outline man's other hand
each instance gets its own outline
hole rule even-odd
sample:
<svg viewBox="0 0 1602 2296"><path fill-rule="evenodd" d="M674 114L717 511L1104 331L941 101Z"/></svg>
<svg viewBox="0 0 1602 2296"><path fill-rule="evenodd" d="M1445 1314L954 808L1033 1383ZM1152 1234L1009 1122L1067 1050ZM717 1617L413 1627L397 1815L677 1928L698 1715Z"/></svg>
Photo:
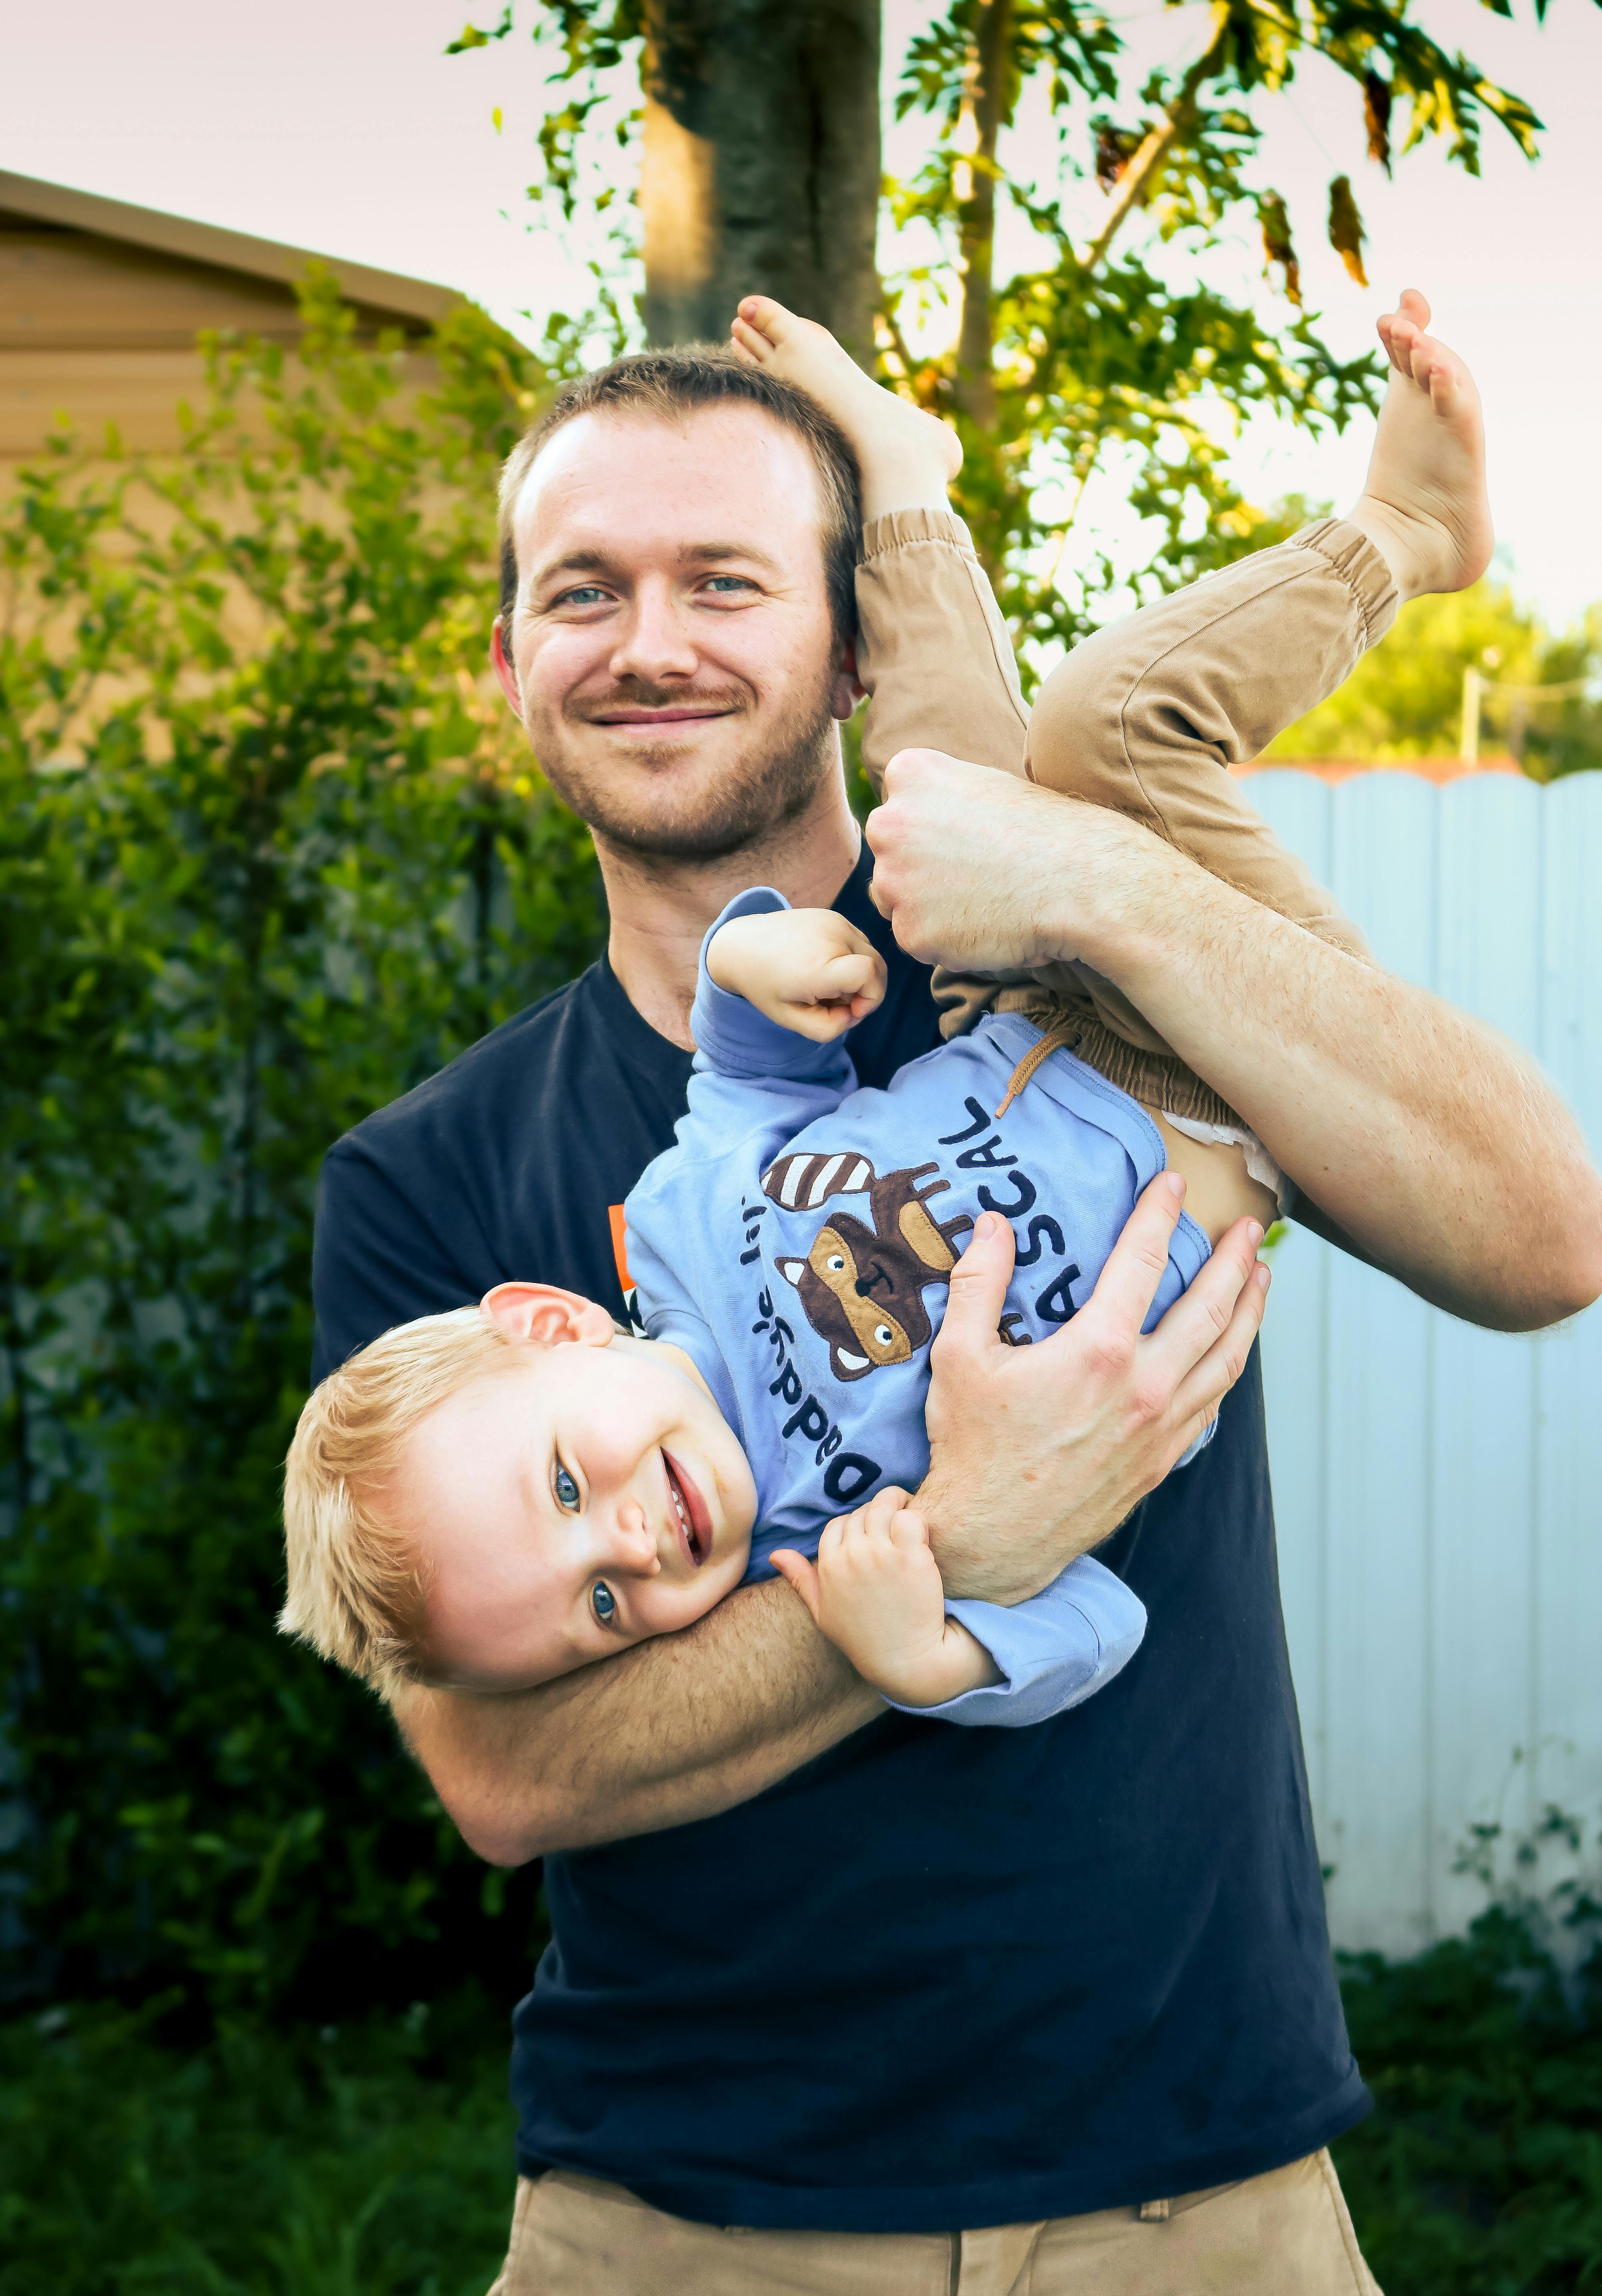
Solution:
<svg viewBox="0 0 1602 2296"><path fill-rule="evenodd" d="M1183 1181L1165 1171L1142 1193L1090 1298L1060 1332L1026 1348L1008 1347L997 1332L1017 1247L1010 1226L995 1214L984 1214L951 1281L949 1305L931 1353L932 1378L927 1413L932 1465L918 1496L948 1594L1013 1603L1037 1594L1075 1558L1109 1536L1217 1414L1223 1396L1241 1375L1262 1321L1270 1275L1255 1257L1263 1230L1247 1219L1230 1229L1194 1282L1148 1336L1140 1331L1166 1266L1168 1244L1183 1205Z"/></svg>

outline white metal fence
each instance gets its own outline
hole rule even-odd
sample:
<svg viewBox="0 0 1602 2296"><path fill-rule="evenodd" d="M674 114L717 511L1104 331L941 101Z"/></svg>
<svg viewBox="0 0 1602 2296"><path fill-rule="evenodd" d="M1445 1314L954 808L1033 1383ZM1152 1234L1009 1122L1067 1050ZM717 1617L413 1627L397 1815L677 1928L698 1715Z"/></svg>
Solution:
<svg viewBox="0 0 1602 2296"><path fill-rule="evenodd" d="M1484 1902L1482 1890L1451 1868L1472 1822L1527 1827L1549 1802L1593 1820L1602 1802L1602 1307L1535 1339L1481 1332L1424 1305L1396 1284L1294 1228L1278 1249L1263 1350L1285 1609L1336 1944L1404 1954L1460 1925ZM1333 788L1295 770L1253 776L1246 793L1359 922L1384 964L1492 1022L1534 1053L1579 1114L1594 1152L1602 1151L1602 774L1583 774L1548 787L1494 774L1436 787L1401 771L1366 774Z"/></svg>

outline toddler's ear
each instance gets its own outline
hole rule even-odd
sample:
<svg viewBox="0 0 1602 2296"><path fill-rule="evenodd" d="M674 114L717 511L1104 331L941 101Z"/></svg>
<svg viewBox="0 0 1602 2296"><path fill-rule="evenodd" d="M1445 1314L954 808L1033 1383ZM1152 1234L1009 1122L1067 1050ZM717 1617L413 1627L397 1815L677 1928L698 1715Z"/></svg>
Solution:
<svg viewBox="0 0 1602 2296"><path fill-rule="evenodd" d="M507 1282L487 1292L480 1304L480 1311L496 1324L507 1337L519 1342L552 1345L571 1342L598 1346L609 1344L617 1330L610 1315L596 1303L557 1286L525 1282Z"/></svg>

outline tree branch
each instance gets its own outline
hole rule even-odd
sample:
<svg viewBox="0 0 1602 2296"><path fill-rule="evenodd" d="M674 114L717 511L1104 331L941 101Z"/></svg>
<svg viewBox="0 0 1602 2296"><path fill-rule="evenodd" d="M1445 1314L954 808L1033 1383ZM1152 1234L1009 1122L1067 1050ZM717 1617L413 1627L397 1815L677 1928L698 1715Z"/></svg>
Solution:
<svg viewBox="0 0 1602 2296"><path fill-rule="evenodd" d="M962 94L958 134L962 155L958 163L960 262L962 293L954 389L958 406L977 423L988 428L995 421L993 300L997 143L1007 104L1012 0L979 0L978 18Z"/></svg>
<svg viewBox="0 0 1602 2296"><path fill-rule="evenodd" d="M1179 92L1167 109L1161 122L1148 132L1120 177L1103 228L1082 258L1081 269L1088 274L1100 263L1129 214L1150 193L1165 158L1181 131L1194 115L1196 95L1204 80L1217 70L1220 51L1230 16L1226 0L1215 0L1212 13L1214 35L1204 55L1188 70Z"/></svg>

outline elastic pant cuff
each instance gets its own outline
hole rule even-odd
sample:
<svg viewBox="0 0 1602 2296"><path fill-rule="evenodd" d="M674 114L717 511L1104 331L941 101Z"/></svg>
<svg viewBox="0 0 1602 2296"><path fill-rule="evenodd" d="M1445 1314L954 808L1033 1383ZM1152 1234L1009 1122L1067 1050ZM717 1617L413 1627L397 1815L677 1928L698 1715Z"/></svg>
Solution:
<svg viewBox="0 0 1602 2296"><path fill-rule="evenodd" d="M1291 545L1311 549L1320 554L1348 587L1364 623L1366 650L1377 644L1394 623L1400 603L1396 585L1385 558L1369 537L1342 519L1326 519L1304 528L1291 537Z"/></svg>
<svg viewBox="0 0 1602 2296"><path fill-rule="evenodd" d="M926 543L942 544L956 547L970 558L976 557L971 535L964 521L952 512L920 506L885 513L865 525L859 562L865 565L898 549Z"/></svg>

